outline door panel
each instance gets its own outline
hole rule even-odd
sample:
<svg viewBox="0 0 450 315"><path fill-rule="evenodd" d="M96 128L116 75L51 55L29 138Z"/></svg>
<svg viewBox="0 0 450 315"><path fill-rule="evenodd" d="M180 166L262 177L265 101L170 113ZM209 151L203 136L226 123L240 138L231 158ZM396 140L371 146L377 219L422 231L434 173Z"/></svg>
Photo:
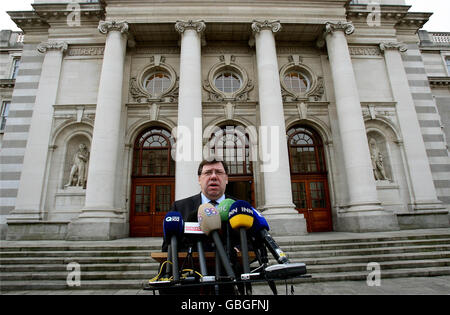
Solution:
<svg viewBox="0 0 450 315"><path fill-rule="evenodd" d="M174 199L174 180L170 181L166 180L148 179L142 178L144 179L134 179L132 182L132 195L130 207L130 236L136 237L163 236L163 219L167 212L170 211L170 207Z"/></svg>
<svg viewBox="0 0 450 315"><path fill-rule="evenodd" d="M305 175L303 179L299 176L292 180L292 185L293 201L296 206L297 211L303 215L307 221L307 232L332 231L331 212L328 191L327 179L322 176L316 176L313 178L309 178Z"/></svg>

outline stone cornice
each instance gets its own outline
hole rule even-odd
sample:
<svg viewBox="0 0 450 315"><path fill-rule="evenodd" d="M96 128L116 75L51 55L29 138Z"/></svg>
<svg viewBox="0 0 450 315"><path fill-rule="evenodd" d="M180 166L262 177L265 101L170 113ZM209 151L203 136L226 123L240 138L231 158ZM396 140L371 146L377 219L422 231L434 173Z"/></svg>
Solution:
<svg viewBox="0 0 450 315"><path fill-rule="evenodd" d="M103 34L106 34L111 31L119 31L123 34L128 34L128 31L129 27L127 22L125 21L100 21L98 27L99 32Z"/></svg>
<svg viewBox="0 0 450 315"><path fill-rule="evenodd" d="M63 54L68 48L68 43L66 42L65 42L50 41L41 43L37 46L37 50L41 53L45 53L49 51L50 50L58 50L62 52Z"/></svg>
<svg viewBox="0 0 450 315"><path fill-rule="evenodd" d="M206 26L203 20L193 20L183 21L177 20L175 24L175 29L178 33L182 34L184 33L186 29L191 29L196 31L199 33L205 32Z"/></svg>
<svg viewBox="0 0 450 315"><path fill-rule="evenodd" d="M252 23L251 27L253 31L253 32L258 33L262 30L270 30L274 33L276 33L281 30L282 26L279 20L273 20L271 21L267 20L260 22L262 21L253 20Z"/></svg>

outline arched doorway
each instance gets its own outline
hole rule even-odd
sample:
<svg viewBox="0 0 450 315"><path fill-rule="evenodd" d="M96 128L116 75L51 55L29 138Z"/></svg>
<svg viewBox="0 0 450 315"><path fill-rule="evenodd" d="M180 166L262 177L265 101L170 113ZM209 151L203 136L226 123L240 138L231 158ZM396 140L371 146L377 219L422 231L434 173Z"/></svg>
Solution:
<svg viewBox="0 0 450 315"><path fill-rule="evenodd" d="M134 144L132 180L130 210L130 236L134 237L163 236L163 219L166 213L170 211L170 207L174 200L175 192L175 163L171 156L171 148L174 142L170 132L163 128L159 127L150 127L139 134Z"/></svg>
<svg viewBox="0 0 450 315"><path fill-rule="evenodd" d="M293 201L298 212L304 215L307 222L307 226L308 232L332 231L331 211L327 175L327 170L324 155L323 143L321 137L313 129L306 126L299 125L291 128L287 131L293 199Z"/></svg>
<svg viewBox="0 0 450 315"><path fill-rule="evenodd" d="M249 135L242 126L228 125L215 128L210 135L210 139L207 146L209 150L209 157L214 156L218 160L224 160L228 168L228 176L229 180L226 190L226 194L230 195L240 200L245 200L249 202L254 206L255 204L253 171L250 153L250 144Z"/></svg>

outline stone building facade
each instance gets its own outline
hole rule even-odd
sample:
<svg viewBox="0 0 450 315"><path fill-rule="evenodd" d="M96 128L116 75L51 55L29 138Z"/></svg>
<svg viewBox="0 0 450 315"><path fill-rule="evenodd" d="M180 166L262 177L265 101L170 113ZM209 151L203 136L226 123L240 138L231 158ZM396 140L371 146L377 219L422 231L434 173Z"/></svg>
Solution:
<svg viewBox="0 0 450 315"><path fill-rule="evenodd" d="M331 0L261 1L254 0L218 2L107 0L84 2L55 1L51 4L36 0L32 11L8 12L24 33L23 42L15 53L13 43L1 47L2 61L22 57L12 86L2 85L2 99L10 101L1 143L1 213L2 239L43 239L98 240L137 236L161 236L162 220L172 201L198 193L197 167L202 158L216 156L224 158L230 168L228 192L251 203L265 215L275 235L299 235L320 231L348 231L357 232L449 227L450 166L448 154L449 93L448 88L448 41L438 45L423 32L418 32L431 14L410 12L402 0L386 0L375 6L364 1ZM13 73L2 66L3 83Z"/></svg>

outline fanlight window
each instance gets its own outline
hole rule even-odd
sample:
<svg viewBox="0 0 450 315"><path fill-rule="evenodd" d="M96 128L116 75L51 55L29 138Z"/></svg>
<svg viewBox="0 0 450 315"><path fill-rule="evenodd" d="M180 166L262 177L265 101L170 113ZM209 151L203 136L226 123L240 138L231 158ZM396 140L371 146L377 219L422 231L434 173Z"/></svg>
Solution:
<svg viewBox="0 0 450 315"><path fill-rule="evenodd" d="M242 85L242 81L240 77L235 73L230 71L225 71L216 76L214 82L216 88L222 92L227 93L233 93L240 89Z"/></svg>
<svg viewBox="0 0 450 315"><path fill-rule="evenodd" d="M290 71L285 74L285 75L283 79L285 85L287 89L296 94L304 93L310 90L311 84L309 79L306 75L299 71Z"/></svg>
<svg viewBox="0 0 450 315"><path fill-rule="evenodd" d="M308 173L318 173L326 171L325 167L323 149L323 145L318 135L311 130L303 127L297 127L289 129L288 133L288 139L291 173L295 174Z"/></svg>
<svg viewBox="0 0 450 315"><path fill-rule="evenodd" d="M173 139L167 130L160 128L151 128L153 129L147 130L138 137L135 143L134 150L134 155L133 176L175 176L175 163L171 157L171 148L173 144Z"/></svg>
<svg viewBox="0 0 450 315"><path fill-rule="evenodd" d="M252 175L252 167L250 159L250 151L248 135L241 128L233 126L227 126L215 131L212 135L208 144L210 150L209 154L219 160L223 159L228 167L228 175Z"/></svg>
<svg viewBox="0 0 450 315"><path fill-rule="evenodd" d="M149 74L144 80L144 84L143 84L146 90L152 95L159 95L167 91L171 85L171 81L170 77L167 73L163 72L159 71L161 72L157 72Z"/></svg>

